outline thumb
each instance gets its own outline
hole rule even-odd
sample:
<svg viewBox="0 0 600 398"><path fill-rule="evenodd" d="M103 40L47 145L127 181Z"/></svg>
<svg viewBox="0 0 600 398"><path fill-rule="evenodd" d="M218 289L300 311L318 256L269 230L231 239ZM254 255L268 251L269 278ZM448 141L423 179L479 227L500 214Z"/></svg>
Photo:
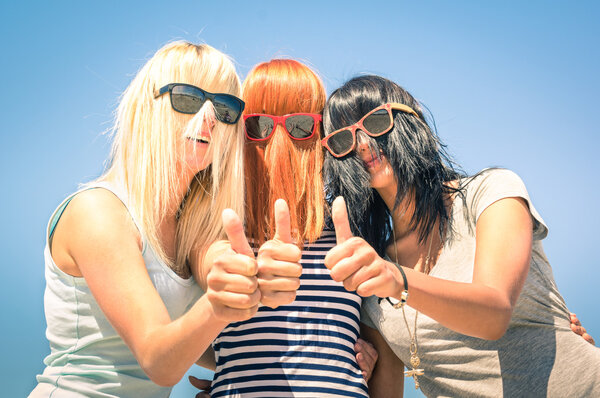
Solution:
<svg viewBox="0 0 600 398"><path fill-rule="evenodd" d="M292 243L291 231L290 222L290 215L288 206L285 200L279 199L274 203L275 227L275 234L274 239L284 243Z"/></svg>
<svg viewBox="0 0 600 398"><path fill-rule="evenodd" d="M254 254L249 244L244 231L243 225L238 215L231 209L225 209L222 213L222 220L224 229L230 243L232 249L237 253L246 255L254 258Z"/></svg>
<svg viewBox="0 0 600 398"><path fill-rule="evenodd" d="M347 210L344 198L340 196L333 201L332 208L332 218L334 225L336 234L337 244L340 244L352 237L353 235L351 231L349 223Z"/></svg>

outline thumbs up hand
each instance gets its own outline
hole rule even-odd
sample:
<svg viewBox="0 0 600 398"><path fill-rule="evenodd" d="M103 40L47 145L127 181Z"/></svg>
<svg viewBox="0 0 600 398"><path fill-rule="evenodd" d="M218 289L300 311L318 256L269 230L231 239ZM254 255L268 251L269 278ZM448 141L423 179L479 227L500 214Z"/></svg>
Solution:
<svg viewBox="0 0 600 398"><path fill-rule="evenodd" d="M380 297L395 297L400 298L400 293L404 290L402 277L396 265L381 258L375 250L363 239L359 237L354 237L351 231L345 202L342 197L337 197L332 204L332 218L336 233L337 245L328 252L325 258L325 265L330 271L332 279L338 282L342 282L347 291L356 291L360 296L367 297L373 295Z"/></svg>
<svg viewBox="0 0 600 398"><path fill-rule="evenodd" d="M225 249L213 259L213 264L206 278L207 286L207 297L211 304L216 317L229 323L249 319L256 313L260 299L260 293L258 289L257 270L257 264L252 250L245 235L243 225L238 215L232 209L225 209L222 214L223 225L229 241L225 243ZM223 245L223 241L214 243L214 245Z"/></svg>
<svg viewBox="0 0 600 398"><path fill-rule="evenodd" d="M278 199L274 204L276 230L274 238L266 242L260 247L257 258L258 270L258 284L261 294L261 303L272 308L291 303L295 300L296 292L300 285L300 277L302 273L302 267L299 262L301 258L301 250L292 243L289 209L284 199Z"/></svg>

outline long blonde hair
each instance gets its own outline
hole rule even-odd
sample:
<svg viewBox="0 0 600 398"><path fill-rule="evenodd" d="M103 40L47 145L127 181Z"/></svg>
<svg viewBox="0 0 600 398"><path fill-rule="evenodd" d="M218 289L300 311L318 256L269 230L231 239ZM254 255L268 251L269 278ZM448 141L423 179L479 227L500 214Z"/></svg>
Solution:
<svg viewBox="0 0 600 398"><path fill-rule="evenodd" d="M180 149L184 133L192 128L199 130L212 104L208 100L196 115L182 114L172 110L168 95L155 99L155 91L170 83L185 83L192 84L214 93L220 92L240 96L241 85L233 64L227 56L208 45L177 41L165 45L143 66L123 94L116 113L116 120L113 130L114 138L109 167L99 181L109 180L121 182L128 194L130 210L143 228L145 236L160 258L179 274L188 274L188 259L193 250L201 250L214 241L224 236L220 215L223 209L232 207L242 218L244 214L243 135L240 123L232 126L217 122L211 133L211 141L207 152L212 158L211 165L196 175L189 187L179 211L176 240L176 254L174 259L168 258L158 238L158 228L163 218L169 215L169 206L181 193L176 191L180 170L177 166L182 156Z"/></svg>

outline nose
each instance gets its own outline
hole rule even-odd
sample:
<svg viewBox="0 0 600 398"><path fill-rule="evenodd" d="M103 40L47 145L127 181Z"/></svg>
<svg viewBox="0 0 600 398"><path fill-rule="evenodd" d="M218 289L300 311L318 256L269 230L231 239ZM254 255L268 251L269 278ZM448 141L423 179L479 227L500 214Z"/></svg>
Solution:
<svg viewBox="0 0 600 398"><path fill-rule="evenodd" d="M205 121L211 130L213 129L216 124L216 118L212 117L205 120Z"/></svg>
<svg viewBox="0 0 600 398"><path fill-rule="evenodd" d="M204 115L203 126L203 128L208 128L208 130L212 130L216 124L216 116L214 111L212 107L208 107Z"/></svg>
<svg viewBox="0 0 600 398"><path fill-rule="evenodd" d="M356 131L356 152L361 153L366 151L370 151L369 140L368 136L361 130L359 129L357 130Z"/></svg>

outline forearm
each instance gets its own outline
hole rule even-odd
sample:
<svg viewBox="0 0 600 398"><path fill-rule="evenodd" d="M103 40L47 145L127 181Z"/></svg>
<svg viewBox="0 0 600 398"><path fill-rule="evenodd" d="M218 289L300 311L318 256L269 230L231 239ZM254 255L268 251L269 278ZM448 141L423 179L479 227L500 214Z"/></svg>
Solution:
<svg viewBox="0 0 600 398"><path fill-rule="evenodd" d="M412 307L427 315L446 327L463 334L490 340L498 339L504 334L511 318L513 308L508 295L496 289L477 282L463 283L446 280L434 277L409 269L404 268L409 282L409 297L407 303ZM394 296L399 299L401 290Z"/></svg>
<svg viewBox="0 0 600 398"><path fill-rule="evenodd" d="M369 395L374 398L394 398L403 397L404 381L404 364L395 354L377 330L371 328L361 323L361 337L372 343L379 355L371 377L368 383L369 391Z"/></svg>
<svg viewBox="0 0 600 398"><path fill-rule="evenodd" d="M203 295L186 314L174 321L167 324L151 328L137 349L134 353L143 370L158 385L171 386L177 383L187 371L209 347L211 343L228 323L217 319L212 312L211 306L207 298Z"/></svg>

